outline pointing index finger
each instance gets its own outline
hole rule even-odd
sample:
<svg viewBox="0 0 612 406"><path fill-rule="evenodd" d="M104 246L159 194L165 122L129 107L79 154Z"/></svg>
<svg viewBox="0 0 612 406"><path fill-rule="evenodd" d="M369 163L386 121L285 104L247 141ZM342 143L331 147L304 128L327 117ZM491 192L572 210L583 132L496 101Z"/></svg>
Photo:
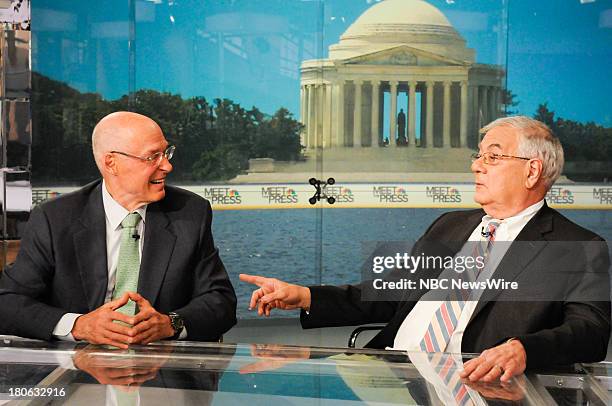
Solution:
<svg viewBox="0 0 612 406"><path fill-rule="evenodd" d="M255 275L243 274L239 274L239 279L244 282L250 283L260 287L264 284L267 278Z"/></svg>

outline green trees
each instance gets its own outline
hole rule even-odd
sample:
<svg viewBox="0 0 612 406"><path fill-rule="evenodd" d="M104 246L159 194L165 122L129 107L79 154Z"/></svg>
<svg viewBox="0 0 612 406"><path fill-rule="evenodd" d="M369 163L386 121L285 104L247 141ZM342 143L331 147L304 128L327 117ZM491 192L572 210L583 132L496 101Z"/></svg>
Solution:
<svg viewBox="0 0 612 406"><path fill-rule="evenodd" d="M302 160L302 147L300 143L300 133L303 127L288 110L282 107L271 116L265 114L255 107L247 110L239 104L227 99L216 99L211 102L202 96L184 99L180 96L151 90L139 90L134 94L133 105L129 107L127 95L113 101L106 101L99 94L82 92L33 72L32 113L33 125L32 168L34 184L59 183L82 184L99 177L91 152L91 133L96 122L110 112L129 109L149 116L158 122L169 141L177 146L176 157L173 161L174 170L170 177L176 182L222 181L231 179L248 168L248 160L252 158L271 158L282 161ZM567 164L566 173L570 179L597 181L612 178L610 159L612 155L612 130L592 123L581 123L556 117L546 104L541 104L534 117L548 124L559 137L564 147ZM514 94L507 90L502 99L509 109L518 105Z"/></svg>
<svg viewBox="0 0 612 406"><path fill-rule="evenodd" d="M555 119L555 113L549 110L547 104L540 104L534 117L535 118L547 124L559 138L564 148L566 160L571 161L610 161L612 154L612 129L600 126L592 122L582 123L557 117Z"/></svg>
<svg viewBox="0 0 612 406"><path fill-rule="evenodd" d="M592 122L582 123L557 117L554 112L548 109L547 103L539 105L534 118L547 124L558 137L563 145L566 163L565 173L570 179L580 181L599 181L612 179L612 132L612 128L605 128Z"/></svg>
<svg viewBox="0 0 612 406"><path fill-rule="evenodd" d="M151 117L159 124L168 140L177 146L176 159L172 161L174 168L172 178L181 182L226 180L234 177L248 168L248 159L267 157L279 160L297 160L301 158L300 132L303 126L294 119L287 109L281 108L271 117L264 114L255 107L248 110L228 99L216 99L211 103L202 97L184 99L177 95L150 90L140 90L135 93L133 106L129 107L127 95L113 101L106 101L98 94L82 93L64 84L34 73L32 102L34 139L32 151L33 177L35 183L61 182L70 183L83 183L98 177L91 151L91 134L94 126L99 119L112 111L131 110Z"/></svg>

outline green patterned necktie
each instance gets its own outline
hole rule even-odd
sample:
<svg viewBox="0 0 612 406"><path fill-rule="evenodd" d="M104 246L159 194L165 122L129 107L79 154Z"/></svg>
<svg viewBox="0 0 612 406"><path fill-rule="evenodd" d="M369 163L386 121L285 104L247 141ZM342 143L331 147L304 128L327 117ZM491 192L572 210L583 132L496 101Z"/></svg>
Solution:
<svg viewBox="0 0 612 406"><path fill-rule="evenodd" d="M141 218L139 213L135 212L127 215L121 223L122 229L119 257L117 266L115 287L112 298L114 300L121 297L125 292L130 291L137 292L140 263L139 252L139 239L133 237L136 233L137 226ZM135 315L136 307L136 303L130 300L125 305L117 310L129 316Z"/></svg>

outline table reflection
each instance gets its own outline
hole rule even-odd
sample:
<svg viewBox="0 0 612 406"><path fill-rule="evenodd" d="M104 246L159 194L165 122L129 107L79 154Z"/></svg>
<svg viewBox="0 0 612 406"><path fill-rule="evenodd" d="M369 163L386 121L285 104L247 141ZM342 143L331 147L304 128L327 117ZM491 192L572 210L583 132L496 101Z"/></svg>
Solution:
<svg viewBox="0 0 612 406"><path fill-rule="evenodd" d="M65 395L41 402L53 404L155 405L168 403L185 405L230 404L266 405L279 403L297 405L325 404L448 405L492 405L499 404L534 405L554 403L559 400L564 404L583 404L585 399L592 404L609 404L609 394L598 385L598 381L578 366L570 369L520 376L507 383L476 383L458 379L465 355L413 353L358 349L324 348L261 344L230 344L183 342L164 342L122 350L102 346L57 342L11 339L0 342L0 394L4 399L41 401L35 398L9 398L10 387L64 388ZM558 390L559 381L566 385L563 392Z"/></svg>
<svg viewBox="0 0 612 406"><path fill-rule="evenodd" d="M502 400L504 404L523 404L526 392L525 376L519 376L506 383L497 381L492 383L474 382L459 378L459 372L463 369L462 357L456 354L434 354L420 353L408 354L411 364L393 362L402 357L385 354L373 355L348 352L325 357L320 354L311 354L311 349L307 347L293 347L289 349L282 345L256 344L251 346L251 356L257 360L240 368L240 374L252 374L278 370L309 359L326 359L335 363L336 371L347 386L365 403L402 404L425 404L438 403L461 406L495 404Z"/></svg>

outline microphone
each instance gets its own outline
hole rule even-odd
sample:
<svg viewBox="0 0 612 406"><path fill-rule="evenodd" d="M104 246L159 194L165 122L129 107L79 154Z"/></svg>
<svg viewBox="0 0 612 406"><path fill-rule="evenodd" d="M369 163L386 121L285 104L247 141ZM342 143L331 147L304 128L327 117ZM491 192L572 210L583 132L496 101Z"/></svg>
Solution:
<svg viewBox="0 0 612 406"><path fill-rule="evenodd" d="M138 240L140 239L140 235L136 232L132 235L132 238L136 239L134 240Z"/></svg>
<svg viewBox="0 0 612 406"><path fill-rule="evenodd" d="M485 231L485 227L483 226L481 229L481 236L484 237L488 238L489 237L493 234L492 233L488 231Z"/></svg>

